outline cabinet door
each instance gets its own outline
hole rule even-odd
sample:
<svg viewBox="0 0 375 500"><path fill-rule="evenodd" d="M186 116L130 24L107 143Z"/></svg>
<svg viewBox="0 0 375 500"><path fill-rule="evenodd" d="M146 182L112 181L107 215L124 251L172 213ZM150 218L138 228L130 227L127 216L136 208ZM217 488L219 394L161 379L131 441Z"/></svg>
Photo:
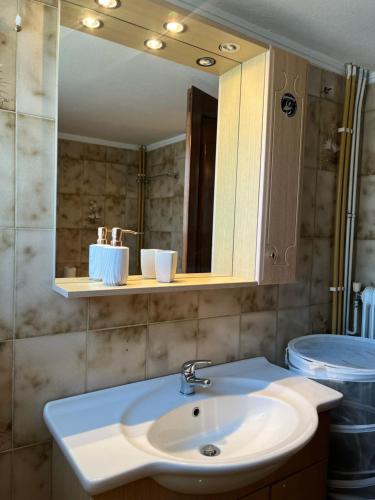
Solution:
<svg viewBox="0 0 375 500"><path fill-rule="evenodd" d="M306 99L306 84L308 63L299 57L279 49L272 48L270 56L267 120L264 157L263 199L261 205L261 224L258 243L258 282L262 284L288 283L296 280L297 249L299 236L301 191L302 182L303 142Z"/></svg>
<svg viewBox="0 0 375 500"><path fill-rule="evenodd" d="M265 488L261 490L251 494L244 497L240 497L238 500L269 500L270 498L270 488Z"/></svg>
<svg viewBox="0 0 375 500"><path fill-rule="evenodd" d="M327 462L323 461L316 464L272 486L271 491L271 500L326 500L327 480Z"/></svg>

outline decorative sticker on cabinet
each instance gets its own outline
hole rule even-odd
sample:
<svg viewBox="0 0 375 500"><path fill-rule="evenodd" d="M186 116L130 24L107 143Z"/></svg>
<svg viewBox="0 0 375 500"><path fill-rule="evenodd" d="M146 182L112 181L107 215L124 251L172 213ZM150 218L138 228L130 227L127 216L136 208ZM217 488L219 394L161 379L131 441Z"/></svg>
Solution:
<svg viewBox="0 0 375 500"><path fill-rule="evenodd" d="M282 96L281 101L281 108L284 114L286 114L288 118L295 116L295 115L297 111L297 102L295 97L290 93L286 93Z"/></svg>

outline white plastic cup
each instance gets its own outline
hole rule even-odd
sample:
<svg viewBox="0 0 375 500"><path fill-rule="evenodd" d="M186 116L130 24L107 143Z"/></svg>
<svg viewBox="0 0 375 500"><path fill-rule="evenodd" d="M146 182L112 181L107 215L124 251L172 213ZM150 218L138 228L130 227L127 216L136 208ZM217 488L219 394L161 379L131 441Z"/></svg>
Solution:
<svg viewBox="0 0 375 500"><path fill-rule="evenodd" d="M156 253L161 250L155 249L141 249L141 270L143 278L148 279L156 279L155 263L155 259Z"/></svg>
<svg viewBox="0 0 375 500"><path fill-rule="evenodd" d="M178 251L164 251L162 250L155 253L155 266L156 278L158 282L167 283L172 282L175 278L177 267L177 263Z"/></svg>

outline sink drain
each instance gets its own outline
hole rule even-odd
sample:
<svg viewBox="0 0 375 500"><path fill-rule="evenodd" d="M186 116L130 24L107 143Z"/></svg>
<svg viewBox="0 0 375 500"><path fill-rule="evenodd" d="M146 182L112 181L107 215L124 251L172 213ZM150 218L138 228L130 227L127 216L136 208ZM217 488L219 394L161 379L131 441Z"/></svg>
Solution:
<svg viewBox="0 0 375 500"><path fill-rule="evenodd" d="M217 456L221 453L219 448L216 446L212 444L208 444L200 448L200 452L202 455L210 457Z"/></svg>

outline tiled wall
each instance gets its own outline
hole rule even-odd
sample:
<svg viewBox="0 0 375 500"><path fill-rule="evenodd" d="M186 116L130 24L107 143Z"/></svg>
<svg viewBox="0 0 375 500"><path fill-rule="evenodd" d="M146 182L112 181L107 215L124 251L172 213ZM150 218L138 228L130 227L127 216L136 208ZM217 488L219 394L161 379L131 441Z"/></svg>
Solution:
<svg viewBox="0 0 375 500"><path fill-rule="evenodd" d="M341 86L334 75L316 70L311 73L303 207L302 246L300 256L300 282L286 286L255 287L236 291L228 290L86 300L67 300L52 292L56 161L55 156L55 111L56 107L55 68L57 21L56 1L19 0L25 29L17 35L13 30L17 0L0 0L1 51L1 91L7 99L0 110L0 175L1 181L0 216L0 494L2 500L50 500L52 479L51 440L42 420L42 408L46 401L98 388L177 371L182 361L190 357L205 357L221 362L262 354L282 363L284 346L289 339L312 331L325 331L329 315L330 264L336 159L335 130L340 114ZM323 87L336 89L324 95ZM15 90L17 86L17 106L15 110Z"/></svg>
<svg viewBox="0 0 375 500"><path fill-rule="evenodd" d="M170 249L178 251L178 272L181 272L182 252L182 238L183 216L185 159L185 140L158 148L147 153L147 182L145 192L145 232L144 247L149 248Z"/></svg>
<svg viewBox="0 0 375 500"><path fill-rule="evenodd" d="M373 84L368 87L366 99L365 103L363 145L362 150L362 157L359 181L359 189L358 193L359 199L358 222L357 228L355 280L360 282L365 286L375 286L375 85Z"/></svg>
<svg viewBox="0 0 375 500"><path fill-rule="evenodd" d="M64 266L73 266L77 268L77 276L88 276L88 248L91 243L96 243L98 226L115 227L137 230L138 198L138 185L137 180L139 157L138 151L124 149L60 139L58 143L57 220L57 250L56 277L63 277ZM130 274L137 274L136 240L130 235L125 243L131 245L129 268Z"/></svg>

